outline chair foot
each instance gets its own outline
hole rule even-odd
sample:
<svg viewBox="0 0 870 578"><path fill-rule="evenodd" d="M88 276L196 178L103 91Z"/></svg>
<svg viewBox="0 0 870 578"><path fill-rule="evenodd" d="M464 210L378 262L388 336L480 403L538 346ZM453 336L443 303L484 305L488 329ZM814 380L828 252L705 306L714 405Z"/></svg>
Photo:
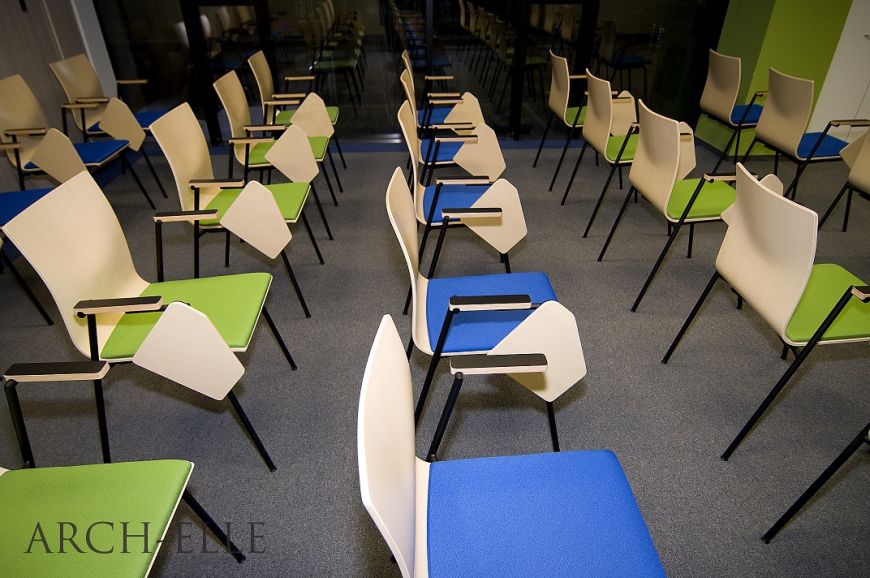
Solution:
<svg viewBox="0 0 870 578"><path fill-rule="evenodd" d="M244 428L254 443L258 452L270 471L274 473L277 469L269 454L243 409L233 391L227 393L227 398L230 402L233 409L240 420Z"/></svg>
<svg viewBox="0 0 870 578"><path fill-rule="evenodd" d="M182 497L183 500L207 527L224 547L235 559L239 563L245 562L246 558L237 545L234 544L226 534L207 512L193 497L189 490L184 490Z"/></svg>

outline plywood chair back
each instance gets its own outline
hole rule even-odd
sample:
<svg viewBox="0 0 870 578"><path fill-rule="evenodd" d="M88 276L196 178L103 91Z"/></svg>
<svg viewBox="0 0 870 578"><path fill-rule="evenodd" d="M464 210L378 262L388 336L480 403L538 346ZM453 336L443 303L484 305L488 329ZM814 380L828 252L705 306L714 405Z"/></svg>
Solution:
<svg viewBox="0 0 870 578"><path fill-rule="evenodd" d="M250 67L259 91L264 124L268 122L266 106L266 101L271 100L274 93L274 81L271 69L263 51L261 50L255 53L247 60Z"/></svg>
<svg viewBox="0 0 870 578"><path fill-rule="evenodd" d="M47 128L48 124L42 109L35 96L21 75L17 74L0 80L0 142L11 142L12 138L5 135L6 131L12 129L37 128ZM41 140L42 135L30 137L26 136L18 136L16 140L22 144L18 157L25 166L30 160L35 148ZM7 151L7 156L11 164L17 168L16 157L13 151Z"/></svg>
<svg viewBox="0 0 870 578"><path fill-rule="evenodd" d="M103 89L95 70L86 54L80 54L49 64L50 69L60 84L68 102L76 102L78 98L101 97L105 96ZM86 109L86 122L90 126L101 121L105 109L105 105ZM81 115L75 110L72 116L76 126L81 130L88 128L81 125Z"/></svg>
<svg viewBox="0 0 870 578"><path fill-rule="evenodd" d="M700 107L702 111L726 123L731 124L731 115L737 100L741 79L741 58L725 55L710 49L708 69L706 81L700 102Z"/></svg>
<svg viewBox="0 0 870 578"><path fill-rule="evenodd" d="M610 83L603 79L596 77L587 69L587 88L588 92L587 111L583 128L583 136L599 153L604 154L606 150L609 137L615 134L612 130L613 118L613 104Z"/></svg>
<svg viewBox="0 0 870 578"><path fill-rule="evenodd" d="M105 108L99 128L115 139L128 141L128 147L135 151L139 151L146 136L145 132L132 112L126 104L113 96L109 101Z"/></svg>
<svg viewBox="0 0 870 578"><path fill-rule="evenodd" d="M402 86L406 101L410 104L414 118L416 119L418 115L415 98L415 94L412 74L405 68L400 75L400 82Z"/></svg>
<svg viewBox="0 0 870 578"><path fill-rule="evenodd" d="M716 260L716 269L769 325L782 336L808 281L815 257L818 219L816 213L783 197L781 191L781 184L772 186L776 179L770 175L761 181L756 180L742 165L737 164L736 202L721 214L728 227Z"/></svg>
<svg viewBox="0 0 870 578"><path fill-rule="evenodd" d="M77 317L72 309L82 299L104 299L139 296L149 284L137 274L123 231L111 206L89 172L82 172L56 188L6 224L3 230L25 257L49 289L74 344L85 356L90 354L86 321ZM100 350L119 319L121 314L97 315L99 346Z"/></svg>
<svg viewBox="0 0 870 578"><path fill-rule="evenodd" d="M548 105L551 111L561 119L565 119L566 113L568 106L570 94L570 87L569 70L567 58L556 55L552 50L549 51L552 73Z"/></svg>
<svg viewBox="0 0 870 578"><path fill-rule="evenodd" d="M59 183L63 183L87 169L68 137L56 129L50 128L40 143L36 148L30 161Z"/></svg>
<svg viewBox="0 0 870 578"><path fill-rule="evenodd" d="M250 111L242 85L236 72L231 71L220 77L213 85L227 115L232 138L243 138L247 136L244 127L251 124ZM237 144L233 146L234 155L239 164L244 164L245 158L245 145Z"/></svg>
<svg viewBox="0 0 870 578"><path fill-rule="evenodd" d="M756 130L757 137L764 142L774 146L783 152L796 157L798 146L805 132L812 112L814 93L814 81L784 74L771 67L769 72L768 93Z"/></svg>
<svg viewBox="0 0 870 578"><path fill-rule="evenodd" d="M630 182L661 214L667 214L667 205L676 180L680 163L680 130L678 122L654 112L641 100L639 104L639 120L640 130L637 148L629 175Z"/></svg>
<svg viewBox="0 0 870 578"><path fill-rule="evenodd" d="M292 125L297 126L303 130L310 137L324 137L331 138L334 134L334 128L330 120L328 112L324 101L320 96L313 92L308 94L299 106L293 116L291 120Z"/></svg>
<svg viewBox="0 0 870 578"><path fill-rule="evenodd" d="M870 136L870 132L865 132L862 136L842 150L841 154L850 166L850 170L848 180L853 186L866 193L870 193ZM852 150L854 150L854 157L852 157ZM848 152L846 148L851 148Z"/></svg>
<svg viewBox="0 0 870 578"><path fill-rule="evenodd" d="M311 183L319 173L319 167L310 146L308 137L299 126L291 125L281 135L265 155L266 160L289 179L294 182L304 182Z"/></svg>
<svg viewBox="0 0 870 578"><path fill-rule="evenodd" d="M382 319L373 343L363 378L358 412L357 447L362 502L389 546L403 577L415 577L417 469L414 422L412 414L412 385L410 368L396 327L390 315L385 315Z"/></svg>
<svg viewBox="0 0 870 578"><path fill-rule="evenodd" d="M213 179L214 175L207 143L199 122L188 103L183 103L162 116L150 126L151 132L161 149L168 162L175 181L182 210L194 210L194 196L189 184L194 179ZM204 208L211 199L203 197L200 206Z"/></svg>

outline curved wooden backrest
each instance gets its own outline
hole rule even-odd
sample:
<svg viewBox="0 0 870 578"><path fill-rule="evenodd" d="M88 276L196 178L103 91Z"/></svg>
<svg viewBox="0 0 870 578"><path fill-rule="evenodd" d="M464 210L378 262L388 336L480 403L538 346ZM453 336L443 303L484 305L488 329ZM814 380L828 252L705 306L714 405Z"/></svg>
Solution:
<svg viewBox="0 0 870 578"><path fill-rule="evenodd" d="M213 85L226 112L231 131L231 138L242 138L247 136L244 127L252 124L250 112L244 90L236 72L230 71L215 81ZM240 164L244 164L244 145L233 145L234 156Z"/></svg>
<svg viewBox="0 0 870 578"><path fill-rule="evenodd" d="M654 112L640 99L639 104L639 122L640 128L638 144L629 175L630 183L663 214L666 214L667 205L676 180L680 161L680 130L678 122Z"/></svg>
<svg viewBox="0 0 870 578"><path fill-rule="evenodd" d="M764 142L768 143L793 156L797 156L797 148L808 124L812 110L814 94L814 81L786 75L771 67L769 72L768 93L756 130L757 137Z"/></svg>
<svg viewBox="0 0 870 578"><path fill-rule="evenodd" d="M702 111L726 123L731 124L731 115L739 93L741 78L741 58L725 55L710 49L708 71L705 85L700 102L700 107Z"/></svg>
<svg viewBox="0 0 870 578"><path fill-rule="evenodd" d="M101 83L89 59L86 54L79 54L72 57L49 64L50 69L61 86L68 102L76 102L77 98L98 97L105 96ZM89 126L101 121L106 106L86 109L86 121ZM82 131L81 116L78 111L73 111L72 117L77 127Z"/></svg>
<svg viewBox="0 0 870 578"><path fill-rule="evenodd" d="M259 92L264 123L271 122L266 116L266 107L265 102L272 99L272 95L275 93L274 86L274 82L269 64L262 50L255 53L247 60L256 82Z"/></svg>
<svg viewBox="0 0 870 578"><path fill-rule="evenodd" d="M43 112L33 93L21 75L16 74L0 80L0 142L11 142L13 138L5 136L5 131L12 129L29 128L47 128L48 124ZM29 162L35 148L41 140L43 136L29 137L25 136L16 138L23 145L18 154L23 166ZM7 151L7 157L12 165L16 166L15 155L13 151Z"/></svg>
<svg viewBox="0 0 870 578"><path fill-rule="evenodd" d="M311 183L319 173L319 168L311 148L308 137L300 127L292 125L287 128L270 148L265 155L266 160L289 179L294 182L304 182Z"/></svg>
<svg viewBox="0 0 870 578"><path fill-rule="evenodd" d="M841 155L850 167L850 172L848 177L848 181L857 188L866 193L870 193L870 131L866 131L860 137L851 143L841 151Z"/></svg>
<svg viewBox="0 0 870 578"><path fill-rule="evenodd" d="M613 106L610 83L603 79L596 77L587 69L587 89L588 93L587 110L583 127L583 136L599 153L604 154L611 131L611 127L613 120Z"/></svg>
<svg viewBox="0 0 870 578"><path fill-rule="evenodd" d="M30 161L48 175L60 183L64 183L87 169L68 137L56 129L50 128L39 144L35 149Z"/></svg>
<svg viewBox="0 0 870 578"><path fill-rule="evenodd" d="M548 104L550 110L560 118L564 120L569 101L570 91L569 69L567 59L557 55L551 50L549 50L552 74Z"/></svg>
<svg viewBox="0 0 870 578"><path fill-rule="evenodd" d="M421 143L417 135L416 124L416 119L413 110L413 106L407 99L399 108L397 115L400 128L412 159L412 169L414 173L414 183L418 182L417 175L417 165L420 161L419 156Z"/></svg>
<svg viewBox="0 0 870 578"><path fill-rule="evenodd" d="M458 5L459 9L459 23L462 28L467 30L468 26L466 20L466 14L465 3L461 0L457 0Z"/></svg>
<svg viewBox="0 0 870 578"><path fill-rule="evenodd" d="M402 86L406 101L410 105L415 124L417 123L417 117L418 113L416 105L412 74L405 68L400 75L400 82Z"/></svg>
<svg viewBox="0 0 870 578"><path fill-rule="evenodd" d="M396 167L386 190L386 207L389 218L402 250L408 269L413 289L416 284L419 268L419 255L417 233L417 225L411 193L408 187L404 176L400 167Z"/></svg>
<svg viewBox="0 0 870 578"><path fill-rule="evenodd" d="M303 130L310 137L326 137L331 138L334 134L334 128L330 120L328 112L324 101L320 96L312 92L307 95L295 112L291 120L292 125L297 126Z"/></svg>
<svg viewBox="0 0 870 578"><path fill-rule="evenodd" d="M100 124L100 128L114 139L127 141L129 148L138 152L146 136L144 130L128 106L122 101L113 97L109 101L105 108Z"/></svg>
<svg viewBox="0 0 870 578"><path fill-rule="evenodd" d="M805 288L815 258L818 214L783 197L780 187L771 187L768 183L769 176L759 182L738 162L736 197L735 203L723 212L722 218L729 225L716 260L716 269L780 336L784 337L787 324Z"/></svg>
<svg viewBox="0 0 870 578"><path fill-rule="evenodd" d="M213 179L214 175L207 143L201 127L189 104L183 103L162 116L150 126L151 132L167 160L172 171L177 189L182 210L191 210L195 207L193 193L189 185L190 181L197 179Z"/></svg>
<svg viewBox="0 0 870 578"><path fill-rule="evenodd" d="M399 334L391 317L386 314L382 319L373 343L363 378L359 404L357 430L358 461L362 502L389 546L404 578L415 577L416 511L416 466L414 421L412 414L412 383L410 369Z"/></svg>
<svg viewBox="0 0 870 578"><path fill-rule="evenodd" d="M102 299L139 296L148 285L137 273L123 231L111 206L89 172L82 172L59 186L7 223L2 229L25 257L49 289L74 344L85 356L90 354L86 321L77 317L73 310L76 303L86 299ZM99 344L101 349L119 319L121 314L97 316Z"/></svg>

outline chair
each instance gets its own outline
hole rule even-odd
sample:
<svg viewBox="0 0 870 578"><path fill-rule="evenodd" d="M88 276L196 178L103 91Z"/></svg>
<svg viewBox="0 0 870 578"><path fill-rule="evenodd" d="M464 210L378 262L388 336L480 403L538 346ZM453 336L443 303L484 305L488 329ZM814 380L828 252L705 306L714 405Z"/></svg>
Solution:
<svg viewBox="0 0 870 578"><path fill-rule="evenodd" d="M856 192L865 199L870 199L870 136L870 132L865 132L857 140L843 148L840 154L850 169L847 180L821 218L819 222L820 229L829 217L844 195L848 192L842 228L845 233L847 229L853 194Z"/></svg>
<svg viewBox="0 0 870 578"><path fill-rule="evenodd" d="M771 67L769 74L767 98L756 128L755 135L741 162L746 163L753 148L758 141L775 151L774 175L777 173L779 154L797 164L795 176L785 190L785 197L795 199L799 180L807 166L812 163L840 160L840 152L849 143L827 133L831 128L851 125L868 126L870 121L859 119L830 121L822 132L805 132L813 109L814 81L784 74Z"/></svg>
<svg viewBox="0 0 870 578"><path fill-rule="evenodd" d="M157 338L164 304L190 309L193 323L211 326L212 336L234 352L246 352L261 314L276 338L288 363L295 369L295 364L264 305L272 279L270 274L256 273L150 283L141 278L135 268L122 229L110 205L92 177L86 173L80 173L45 196L6 224L2 230L39 274L54 299L73 344L84 355L94 361L103 360L111 364L133 361L143 348L147 351L154 349L149 343ZM201 374L208 380L196 390L218 399L228 399L270 470L275 467L232 390L233 384L224 368L226 363L195 365L190 359L186 365L179 361L180 370L194 380ZM101 380L94 379L104 460L111 462ZM213 217L214 212L189 212L158 214L157 220L190 220ZM197 345L199 339L185 341L164 353L178 355ZM221 391L210 390L209 382L219 382L226 387ZM183 338L183 332L169 332Z"/></svg>
<svg viewBox="0 0 870 578"><path fill-rule="evenodd" d="M516 353L517 346L524 353L531 351L547 355L550 367L530 381L516 379L545 401L554 451L559 451L559 444L553 402L585 375L586 369L575 320L569 311L557 303L555 308L542 309L547 303L556 301L556 295L546 274L537 272L442 278L427 278L420 273L416 230L417 226L411 194L402 178L401 169L397 168L388 186L386 196L387 212L403 253L410 277L412 292L412 329L407 351L410 358L413 345L432 357L415 411L415 422L420 419L437 366L442 357L482 353ZM452 218L474 218L467 210L442 210L442 232L433 262L437 262L444 233ZM442 433L451 412L445 408L440 429ZM539 334L542 330L548 337L530 344L529 339ZM454 387L457 396L460 384Z"/></svg>
<svg viewBox="0 0 870 578"><path fill-rule="evenodd" d="M469 92L462 93L454 92L426 93L422 110L418 110L416 104L417 100L412 71L407 63L400 76L400 81L406 98L415 113L416 123L419 132L424 134L440 128L449 129L455 132L468 131L485 122L478 99Z"/></svg>
<svg viewBox="0 0 870 578"><path fill-rule="evenodd" d="M44 382L73 382L98 379L109 370L106 362L17 363L4 372L5 390L24 465L23 469L13 470L0 469L0 498L5 507L0 551L4 572L13 575L89 575L148 576L179 504L182 499L240 564L247 558L186 488L195 465L189 461L169 459L56 467L36 467L16 388L23 383L29 386ZM20 543L18 536L33 536L28 547L18 548L12 544ZM125 525L124 532L115 531L111 520ZM56 556L64 551L64 540L69 550L67 556ZM77 543L74 539L78 529L82 530ZM47 520L60 520L58 524L48 524ZM92 534L91 529L108 526Z"/></svg>
<svg viewBox="0 0 870 578"><path fill-rule="evenodd" d="M838 456L781 517L774 524L761 538L765 543L769 543L779 532L806 504L863 444L870 445L870 422L858 432L858 433Z"/></svg>
<svg viewBox="0 0 870 578"><path fill-rule="evenodd" d="M544 574L634 576L664 576L664 571L628 481L614 453L607 450L538 454L429 462L416 458L410 368L403 356L399 335L390 316L383 317L374 340L362 382L357 425L357 441L360 487L363 504L388 545L403 576L535 576Z"/></svg>
<svg viewBox="0 0 870 578"><path fill-rule="evenodd" d="M714 167L711 172L715 173L723 160L727 157L729 149L734 142L734 163L737 164L741 133L744 129L756 127L761 114L762 105L754 103L758 98L764 95L764 92L755 92L748 104L736 104L741 84L741 61L739 57L729 56L710 49L707 77L700 101L701 112L731 130L731 136L721 152Z"/></svg>
<svg viewBox="0 0 870 578"><path fill-rule="evenodd" d="M864 342L870 340L870 290L862 280L837 264L814 264L817 235L817 214L781 196L781 183L773 175L757 182L742 165L738 163L736 201L722 216L728 228L716 261L716 270L661 362L667 363L717 280L724 279L777 333L784 344L783 355L790 348L802 348L788 368L722 455L722 460L727 460L817 345Z"/></svg>
<svg viewBox="0 0 870 578"><path fill-rule="evenodd" d="M643 101L639 101L639 141L629 175L630 186L624 201L598 257L599 262L603 259L633 193L638 192L664 217L668 225L669 237L645 283L630 310L635 312L684 223L689 225L688 255L691 259L694 228L695 223L720 221L722 212L734 203L735 191L728 183L734 181L733 175L706 175L702 178L684 178L695 168L695 147L693 134L689 126L658 114L649 109Z"/></svg>
<svg viewBox="0 0 870 578"><path fill-rule="evenodd" d="M631 83L632 70L641 69L643 74L643 97L648 99L647 67L652 63L649 58L638 55L625 54L627 46L626 42L617 51L617 36L616 23L611 20L604 20L601 24L601 36L599 50L599 73L601 64L612 71L608 80L612 82L619 72L620 78L620 86L624 88L623 72L627 71L629 76L629 90Z"/></svg>
<svg viewBox="0 0 870 578"><path fill-rule="evenodd" d="M585 80L585 75L570 75L567 59L557 55L550 50L550 57L552 72L548 102L548 106L552 114L549 116L532 168L536 166L554 117L559 118L568 129L564 147L549 187L550 192L554 185L569 145L576 129L582 129L586 114L586 106L581 103L581 106L573 107L569 106L571 85L572 81Z"/></svg>
<svg viewBox="0 0 870 578"><path fill-rule="evenodd" d="M7 158L17 173L20 190L25 190L25 177L42 173L31 161L32 155L46 134L49 127L41 107L27 84L19 74L0 80L0 143L12 143L5 147ZM73 146L88 170L99 171L115 160L119 160L130 172L152 209L156 208L126 156L130 143L124 139L80 142ZM75 103L62 105L68 109L73 110L84 109L99 106L93 103Z"/></svg>
<svg viewBox="0 0 870 578"><path fill-rule="evenodd" d="M570 190L586 149L590 146L610 165L611 169L583 235L587 236L615 172L619 170L619 182L622 189L622 167L630 165L634 157L638 140L634 97L624 91L618 94L611 91L609 82L596 77L586 70L588 91L587 110L582 130L584 142L561 201L563 206Z"/></svg>

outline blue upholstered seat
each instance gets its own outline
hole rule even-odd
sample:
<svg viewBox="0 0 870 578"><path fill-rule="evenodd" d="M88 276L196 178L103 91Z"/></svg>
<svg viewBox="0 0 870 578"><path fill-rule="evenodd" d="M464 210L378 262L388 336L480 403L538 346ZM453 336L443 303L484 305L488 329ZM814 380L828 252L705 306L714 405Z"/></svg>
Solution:
<svg viewBox="0 0 870 578"><path fill-rule="evenodd" d="M736 125L740 122L747 108L749 109L743 122L744 125L754 125L758 123L761 113L763 109L762 105L757 104L747 105L740 104L735 106L734 107L731 114L731 122Z"/></svg>
<svg viewBox="0 0 870 578"><path fill-rule="evenodd" d="M128 145L128 141L124 140L93 140L93 141L74 143L73 145L76 151L85 165L99 165L103 163ZM38 168L34 163L30 162L24 167L28 170L34 170Z"/></svg>
<svg viewBox="0 0 870 578"><path fill-rule="evenodd" d="M134 112L133 114L140 126L145 129L169 111L165 109L160 109L158 110L151 110ZM98 122L89 128L88 130L92 132L97 132L101 130Z"/></svg>
<svg viewBox="0 0 870 578"><path fill-rule="evenodd" d="M431 114L426 109L418 111L418 124L423 125L426 120L427 113L430 114L428 124L440 124L445 122L446 118L452 109L452 106L436 106L431 109Z"/></svg>
<svg viewBox="0 0 870 578"><path fill-rule="evenodd" d="M840 152L848 143L838 138L826 134L821 143L813 155L813 159L835 157L839 156ZM813 132L804 134L798 147L798 157L805 160L810 154L813 147L822 135L820 132Z"/></svg>
<svg viewBox="0 0 870 578"><path fill-rule="evenodd" d="M468 208L480 198L489 187L489 185L442 185L435 208L435 212L432 219L432 223L439 223L443 221L441 214L441 208ZM428 218L434 196L436 185L433 185L425 187L423 199L423 214Z"/></svg>
<svg viewBox="0 0 870 578"><path fill-rule="evenodd" d="M504 274L429 279L426 307L426 311L429 339L433 347L437 341L449 306L449 299L453 296L469 296L523 294L530 295L534 304L557 299L547 274L539 272ZM454 317L443 348L444 353L487 351L493 348L518 325L531 314L531 310L514 311L479 311L459 313Z"/></svg>
<svg viewBox="0 0 870 578"><path fill-rule="evenodd" d="M464 143L460 142L442 142L438 148L438 154L436 159L434 159L435 162L452 162L454 157ZM430 138L421 139L421 159L425 161L427 158L427 153L434 156L434 140ZM429 145L433 147L432 153L428 153L429 149ZM429 162L433 161L430 157Z"/></svg>
<svg viewBox="0 0 870 578"><path fill-rule="evenodd" d="M428 494L428 570L431 577L496 576L665 576L664 571L630 486L616 457L611 451L598 450L445 461L431 463Z"/></svg>
<svg viewBox="0 0 870 578"><path fill-rule="evenodd" d="M51 188L38 189L6 192L0 193L0 227L4 226L9 221L35 202L52 190Z"/></svg>

